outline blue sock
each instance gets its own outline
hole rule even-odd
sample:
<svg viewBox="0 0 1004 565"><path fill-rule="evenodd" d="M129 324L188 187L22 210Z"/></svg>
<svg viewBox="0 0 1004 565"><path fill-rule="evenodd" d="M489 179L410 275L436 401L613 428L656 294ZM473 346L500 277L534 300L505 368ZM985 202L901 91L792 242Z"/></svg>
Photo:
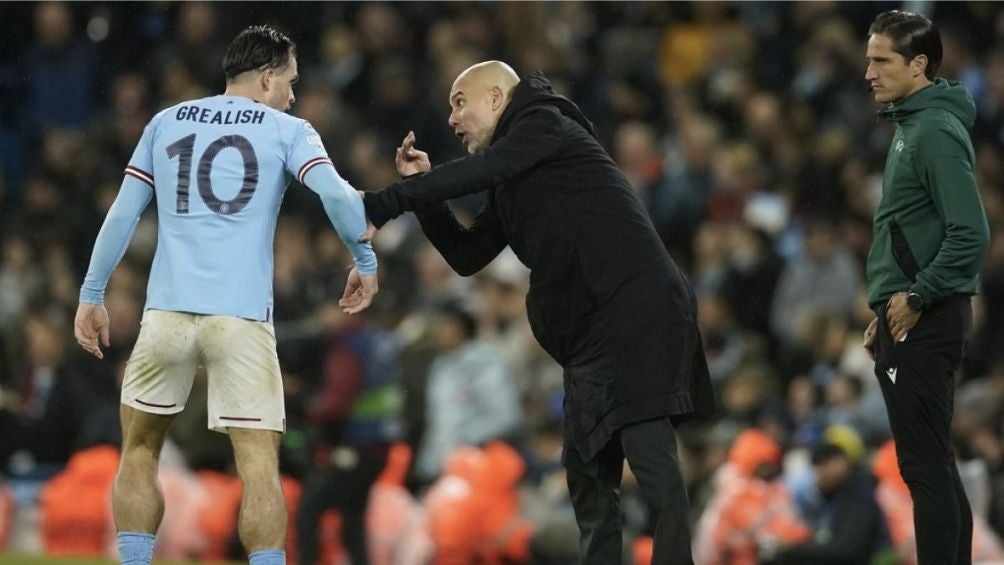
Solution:
<svg viewBox="0 0 1004 565"><path fill-rule="evenodd" d="M119 532L117 535L119 555L122 565L150 565L153 555L155 538L154 534L131 532Z"/></svg>
<svg viewBox="0 0 1004 565"><path fill-rule="evenodd" d="M249 565L286 565L285 551L281 550L263 550L249 554Z"/></svg>

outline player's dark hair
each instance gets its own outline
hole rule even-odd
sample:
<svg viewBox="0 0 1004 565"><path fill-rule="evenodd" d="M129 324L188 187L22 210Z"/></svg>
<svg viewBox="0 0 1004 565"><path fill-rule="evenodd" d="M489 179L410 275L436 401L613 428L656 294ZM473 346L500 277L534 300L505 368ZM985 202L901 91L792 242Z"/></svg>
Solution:
<svg viewBox="0 0 1004 565"><path fill-rule="evenodd" d="M915 13L897 10L891 10L879 14L872 23L869 30L869 35L878 34L888 36L893 42L893 51L903 56L908 63L919 55L926 55L928 63L924 73L927 78L933 81L942 61L943 51L941 38L937 29L928 17Z"/></svg>
<svg viewBox="0 0 1004 565"><path fill-rule="evenodd" d="M290 58L296 56L296 47L294 42L286 35L267 25L250 26L239 33L228 46L223 61L223 71L228 82L241 74L252 70L263 71L267 69L280 69L289 64Z"/></svg>

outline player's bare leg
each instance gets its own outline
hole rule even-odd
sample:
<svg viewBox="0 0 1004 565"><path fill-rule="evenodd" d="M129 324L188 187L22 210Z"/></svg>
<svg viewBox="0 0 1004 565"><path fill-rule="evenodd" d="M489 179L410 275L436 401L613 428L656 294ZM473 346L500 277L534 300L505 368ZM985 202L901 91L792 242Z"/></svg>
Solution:
<svg viewBox="0 0 1004 565"><path fill-rule="evenodd" d="M281 433L269 430L247 429L230 427L228 431L233 445L238 472L244 488L239 517L238 530L239 537L248 554L263 551L282 550L285 546L287 512L279 478L278 461L278 450Z"/></svg>
<svg viewBox="0 0 1004 565"><path fill-rule="evenodd" d="M157 465L166 434L174 416L146 413L121 404L120 411L122 430L122 455L113 490L113 514L118 531L139 532L155 534L164 514L164 500L157 476Z"/></svg>
<svg viewBox="0 0 1004 565"><path fill-rule="evenodd" d="M150 414L122 405L120 411L123 438L121 458L113 489L113 513L117 529L117 544L121 563L128 565L147 565L151 563L154 549L155 534L164 514L164 501L157 476L158 461L165 437L174 415Z"/></svg>

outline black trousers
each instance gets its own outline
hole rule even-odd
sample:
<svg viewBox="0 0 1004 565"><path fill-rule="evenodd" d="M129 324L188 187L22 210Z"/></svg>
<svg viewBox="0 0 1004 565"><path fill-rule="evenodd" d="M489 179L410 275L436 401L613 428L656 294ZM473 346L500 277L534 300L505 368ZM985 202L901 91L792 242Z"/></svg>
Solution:
<svg viewBox="0 0 1004 565"><path fill-rule="evenodd" d="M365 565L369 563L365 517L371 487L386 465L388 448L382 446L378 448L363 449L356 452L358 458L354 465L328 467L311 470L304 481L296 516L299 560L300 565L314 565L318 563L319 551L318 529L321 517L327 509L338 509L342 518L342 542L353 565Z"/></svg>
<svg viewBox="0 0 1004 565"><path fill-rule="evenodd" d="M688 520L688 498L678 459L676 434L669 418L661 418L627 426L618 431L610 442L590 462L583 461L574 448L566 445L563 458L567 471L567 482L580 533L580 564L585 565L615 565L622 562L622 520L619 492L625 458L638 481L641 493L655 518L653 565L692 565L690 530Z"/></svg>
<svg viewBox="0 0 1004 565"><path fill-rule="evenodd" d="M950 435L954 398L955 378L972 325L970 298L964 295L952 295L924 312L904 342L894 343L885 320L886 307L880 307L876 313L879 321L875 345L875 371L887 406L892 433L896 443L899 466L914 503L914 517L919 565L958 565L971 563L972 513L956 467Z"/></svg>

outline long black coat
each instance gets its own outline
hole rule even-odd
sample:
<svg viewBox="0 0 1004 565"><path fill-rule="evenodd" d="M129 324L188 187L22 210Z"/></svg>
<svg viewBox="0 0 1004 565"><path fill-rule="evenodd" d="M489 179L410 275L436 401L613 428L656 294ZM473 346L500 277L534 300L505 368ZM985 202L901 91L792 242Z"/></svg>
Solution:
<svg viewBox="0 0 1004 565"><path fill-rule="evenodd" d="M606 444L616 430L628 424L665 416L679 417L712 412L713 398L702 344L696 325L696 305L692 290L665 250L647 213L614 162L594 137L592 125L572 102L555 94L546 78L535 73L518 84L486 150L447 163L364 197L368 217L377 227L408 210L415 210L425 233L455 271L466 276L481 270L508 245L531 271L527 307L530 324L537 340L564 368L566 443L588 461ZM487 189L489 198L469 229L459 225L444 201Z"/></svg>

